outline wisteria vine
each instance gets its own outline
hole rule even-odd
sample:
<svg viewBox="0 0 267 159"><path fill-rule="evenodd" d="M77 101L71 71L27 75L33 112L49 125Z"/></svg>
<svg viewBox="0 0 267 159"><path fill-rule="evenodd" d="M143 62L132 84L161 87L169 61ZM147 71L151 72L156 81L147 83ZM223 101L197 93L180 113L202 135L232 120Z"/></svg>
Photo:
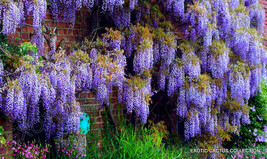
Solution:
<svg viewBox="0 0 267 159"><path fill-rule="evenodd" d="M100 7L102 12L111 17L117 30L108 29L106 34L95 42L84 41L91 45L75 51L69 56L59 53L51 54L55 62L45 62L39 74L33 70L24 66L18 69L23 70L18 79L8 81L1 91L1 106L9 116L20 123L22 129L26 129L28 123L38 121L39 111L38 102L42 101L43 106L47 115L46 124L46 130L47 136L55 130L62 132L65 124L68 131L78 131L73 125L77 125L79 107L75 99L75 91L93 91L101 104L109 104L109 94L113 87L117 86L119 102L123 103L129 112L135 112L142 122L146 123L149 113L149 107L151 103L151 97L159 91L165 91L169 97L176 98L177 114L184 123L184 136L186 140L205 133L216 135L221 128L228 129L230 124L239 128L241 122L245 124L250 122L248 116L248 102L249 98L256 95L259 90L259 84L262 77L266 77L266 66L267 54L262 43L262 33L264 25L265 14L258 0L232 0L228 1L222 0L199 1L179 0L161 0L145 1L131 0L127 1L121 0L48 0L55 21L68 21L75 24L75 11L79 10L84 7L93 11L96 6ZM0 20L2 21L4 34L12 34L24 22L27 15L32 15L34 29L38 30L46 13L46 0L40 0L36 1L30 0L24 1L10 1L0 2ZM182 41L178 41L176 25L183 24L184 37ZM0 74L4 74L2 64L0 64ZM132 61L132 67L128 67L127 61ZM38 46L41 41L35 41ZM58 122L53 122L55 117Z"/></svg>

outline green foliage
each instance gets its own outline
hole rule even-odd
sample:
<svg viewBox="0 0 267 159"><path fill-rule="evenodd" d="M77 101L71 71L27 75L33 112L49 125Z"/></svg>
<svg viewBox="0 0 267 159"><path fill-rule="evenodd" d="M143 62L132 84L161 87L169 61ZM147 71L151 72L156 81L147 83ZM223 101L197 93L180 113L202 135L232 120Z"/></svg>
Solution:
<svg viewBox="0 0 267 159"><path fill-rule="evenodd" d="M90 132L87 141L88 141L87 148L87 152L86 157L95 159L102 158L120 159L124 158L131 159L149 159L153 158L158 159L164 158L169 158L173 159L178 158L182 155L182 151L173 147L169 148L165 148L166 145L162 142L163 136L167 134L165 130L162 122L156 124L152 124L150 128L140 127L142 128L134 127L130 124L126 124L128 120L124 119L120 119L121 123L117 126L113 126L108 124L105 124L104 128L101 133L101 137L97 135L101 132L96 130ZM103 115L104 119L104 124L107 119L105 116L108 115L104 113Z"/></svg>
<svg viewBox="0 0 267 159"><path fill-rule="evenodd" d="M174 135L176 134L171 134L171 137L167 139L166 143L168 150L175 150L180 152L181 154L179 158L184 159L193 159L200 158L198 153L191 151L199 148L197 142L197 140L193 139L189 140L191 141L187 143L185 143L183 138L180 136Z"/></svg>
<svg viewBox="0 0 267 159"><path fill-rule="evenodd" d="M261 94L262 102L261 100L262 104L262 105L263 106L258 108L259 114L263 119L263 122L266 126L267 118L267 84L265 80L264 80L261 85ZM257 112L257 109L256 110Z"/></svg>
<svg viewBox="0 0 267 159"><path fill-rule="evenodd" d="M0 55L3 62L4 67L5 66L8 59L10 59L12 56L12 54L18 54L20 53L20 49L18 45L18 40L19 39L15 38L15 43L8 43L6 36L2 34L0 34Z"/></svg>
<svg viewBox="0 0 267 159"><path fill-rule="evenodd" d="M38 50L35 44L32 44L28 42L26 42L19 44L19 40L16 38L14 38L14 43L12 43L8 42L6 35L0 34L0 54L3 65L8 71L13 72L17 68L23 64L23 60L27 60L32 62L34 58L34 57L30 55L33 53L37 53ZM37 72L40 70L36 70ZM42 60L42 58L39 59Z"/></svg>
<svg viewBox="0 0 267 159"><path fill-rule="evenodd" d="M0 144L5 145L6 145L6 138L8 137L6 133L5 134L4 129L1 125L0 127Z"/></svg>
<svg viewBox="0 0 267 159"><path fill-rule="evenodd" d="M37 53L38 50L35 44L34 45L28 42L23 42L25 43L22 43L20 47L21 47L21 54L24 55L29 54L30 51L34 52L32 53Z"/></svg>

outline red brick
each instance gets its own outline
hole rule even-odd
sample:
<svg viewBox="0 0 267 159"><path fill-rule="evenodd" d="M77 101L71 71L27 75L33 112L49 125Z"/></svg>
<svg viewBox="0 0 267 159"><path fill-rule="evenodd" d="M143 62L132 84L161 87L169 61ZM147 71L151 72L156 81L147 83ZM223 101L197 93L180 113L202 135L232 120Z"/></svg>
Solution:
<svg viewBox="0 0 267 159"><path fill-rule="evenodd" d="M103 121L102 117L97 117L96 121L99 123L103 123Z"/></svg>
<svg viewBox="0 0 267 159"><path fill-rule="evenodd" d="M84 101L79 101L80 105L83 105L84 103Z"/></svg>
<svg viewBox="0 0 267 159"><path fill-rule="evenodd" d="M113 105L113 109L117 109L118 108L118 104L116 103L114 104Z"/></svg>
<svg viewBox="0 0 267 159"><path fill-rule="evenodd" d="M78 35L78 30L73 30L73 35Z"/></svg>
<svg viewBox="0 0 267 159"><path fill-rule="evenodd" d="M88 24L84 24L81 26L85 29L89 28L88 27Z"/></svg>
<svg viewBox="0 0 267 159"><path fill-rule="evenodd" d="M47 10L47 14L52 14L52 12L49 8Z"/></svg>
<svg viewBox="0 0 267 159"><path fill-rule="evenodd" d="M49 27L53 26L53 22L51 21L46 21L45 24Z"/></svg>
<svg viewBox="0 0 267 159"><path fill-rule="evenodd" d="M90 104L92 104L92 100L90 99L86 100L84 102L85 105Z"/></svg>
<svg viewBox="0 0 267 159"><path fill-rule="evenodd" d="M66 37L64 36L57 36L57 41L59 42Z"/></svg>
<svg viewBox="0 0 267 159"><path fill-rule="evenodd" d="M73 30L69 29L68 31L68 35L73 35Z"/></svg>
<svg viewBox="0 0 267 159"><path fill-rule="evenodd" d="M97 124L93 127L96 128L98 129L101 128L101 124Z"/></svg>
<svg viewBox="0 0 267 159"><path fill-rule="evenodd" d="M76 41L82 41L83 39L83 38L79 36L80 37L76 37ZM83 34L78 34L81 35Z"/></svg>
<svg viewBox="0 0 267 159"><path fill-rule="evenodd" d="M22 33L22 39L29 39L29 34L27 33Z"/></svg>
<svg viewBox="0 0 267 159"><path fill-rule="evenodd" d="M113 103L117 103L117 99L115 98L110 98L110 102Z"/></svg>
<svg viewBox="0 0 267 159"><path fill-rule="evenodd" d="M88 35L89 33L88 29L87 31L86 29L83 34L84 35Z"/></svg>
<svg viewBox="0 0 267 159"><path fill-rule="evenodd" d="M80 17L76 17L76 23L81 23L82 22L82 18Z"/></svg>
<svg viewBox="0 0 267 159"><path fill-rule="evenodd" d="M75 24L74 27L76 29L80 29L80 24Z"/></svg>
<svg viewBox="0 0 267 159"><path fill-rule="evenodd" d="M48 44L46 40L44 42L45 47L47 48L48 46Z"/></svg>
<svg viewBox="0 0 267 159"><path fill-rule="evenodd" d="M50 14L46 14L45 19L52 19Z"/></svg>
<svg viewBox="0 0 267 159"><path fill-rule="evenodd" d="M92 104L97 104L97 102L94 98L92 101Z"/></svg>
<svg viewBox="0 0 267 159"><path fill-rule="evenodd" d="M59 41L56 42L56 47L59 45Z"/></svg>
<svg viewBox="0 0 267 159"><path fill-rule="evenodd" d="M118 121L118 116L116 115L114 115L113 118L115 121Z"/></svg>
<svg viewBox="0 0 267 159"><path fill-rule="evenodd" d="M27 29L28 32L33 33L34 32L33 27L30 27L30 25Z"/></svg>
<svg viewBox="0 0 267 159"><path fill-rule="evenodd" d="M79 96L80 99L87 98L88 97L87 93L80 93Z"/></svg>
<svg viewBox="0 0 267 159"><path fill-rule="evenodd" d="M81 14L83 16L89 16L89 12L87 11L82 11Z"/></svg>
<svg viewBox="0 0 267 159"><path fill-rule="evenodd" d="M33 22L33 20L31 19L26 19L25 23L28 24L32 24Z"/></svg>
<svg viewBox="0 0 267 159"><path fill-rule="evenodd" d="M27 32L27 26L23 26L25 27L22 27L22 30L21 28L22 32Z"/></svg>
<svg viewBox="0 0 267 159"><path fill-rule="evenodd" d="M90 98L94 98L94 97L93 93L88 93L88 97Z"/></svg>
<svg viewBox="0 0 267 159"><path fill-rule="evenodd" d="M10 39L17 37L18 39L19 35L18 32L13 33L15 34L8 35L8 38L12 38Z"/></svg>
<svg viewBox="0 0 267 159"><path fill-rule="evenodd" d="M64 35L68 35L68 29L65 29L64 31Z"/></svg>
<svg viewBox="0 0 267 159"><path fill-rule="evenodd" d="M45 47L49 47L49 46L45 41Z"/></svg>
<svg viewBox="0 0 267 159"><path fill-rule="evenodd" d="M112 87L112 91L117 91L117 88L116 87Z"/></svg>
<svg viewBox="0 0 267 159"><path fill-rule="evenodd" d="M57 32L59 34L64 34L64 30L62 29L58 29Z"/></svg>
<svg viewBox="0 0 267 159"><path fill-rule="evenodd" d="M3 126L4 130L5 131L10 131L12 129L12 125L5 125Z"/></svg>
<svg viewBox="0 0 267 159"><path fill-rule="evenodd" d="M74 36L69 36L67 37L68 41L73 42L75 42L76 41Z"/></svg>
<svg viewBox="0 0 267 159"><path fill-rule="evenodd" d="M65 23L58 23L57 26L63 28L67 27L67 24Z"/></svg>
<svg viewBox="0 0 267 159"><path fill-rule="evenodd" d="M118 95L117 91L112 91L112 97L117 97Z"/></svg>
<svg viewBox="0 0 267 159"><path fill-rule="evenodd" d="M0 124L1 126L6 124L8 122L6 121L0 120Z"/></svg>
<svg viewBox="0 0 267 159"><path fill-rule="evenodd" d="M118 114L118 111L113 109L112 112L112 114Z"/></svg>

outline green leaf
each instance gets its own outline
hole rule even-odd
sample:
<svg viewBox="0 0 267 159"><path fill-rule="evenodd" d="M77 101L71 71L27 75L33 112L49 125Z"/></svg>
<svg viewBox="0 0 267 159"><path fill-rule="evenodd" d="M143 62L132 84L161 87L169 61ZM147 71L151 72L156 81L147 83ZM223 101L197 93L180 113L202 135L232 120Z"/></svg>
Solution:
<svg viewBox="0 0 267 159"><path fill-rule="evenodd" d="M37 74L41 72L40 69L35 69L35 71Z"/></svg>

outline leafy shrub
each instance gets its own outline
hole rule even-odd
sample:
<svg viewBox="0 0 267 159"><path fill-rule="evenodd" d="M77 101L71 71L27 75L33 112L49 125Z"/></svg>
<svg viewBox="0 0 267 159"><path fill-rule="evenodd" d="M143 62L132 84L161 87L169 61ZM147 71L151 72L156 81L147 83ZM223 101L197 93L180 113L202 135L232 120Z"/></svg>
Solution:
<svg viewBox="0 0 267 159"><path fill-rule="evenodd" d="M6 138L8 137L6 133L5 134L3 126L0 126L0 145L6 146ZM5 148L1 147L0 150L3 150Z"/></svg>
<svg viewBox="0 0 267 159"><path fill-rule="evenodd" d="M4 132L4 130L3 126L0 126L0 144L1 144L5 145L6 143L7 134Z"/></svg>
<svg viewBox="0 0 267 159"><path fill-rule="evenodd" d="M0 54L3 65L7 70L8 71L12 72L16 70L21 64L21 60L23 56L29 57L31 56L38 51L36 45L28 42L24 42L20 44L17 38L15 38L14 43L8 43L6 36L2 34L0 34ZM35 57L30 57L33 58Z"/></svg>

